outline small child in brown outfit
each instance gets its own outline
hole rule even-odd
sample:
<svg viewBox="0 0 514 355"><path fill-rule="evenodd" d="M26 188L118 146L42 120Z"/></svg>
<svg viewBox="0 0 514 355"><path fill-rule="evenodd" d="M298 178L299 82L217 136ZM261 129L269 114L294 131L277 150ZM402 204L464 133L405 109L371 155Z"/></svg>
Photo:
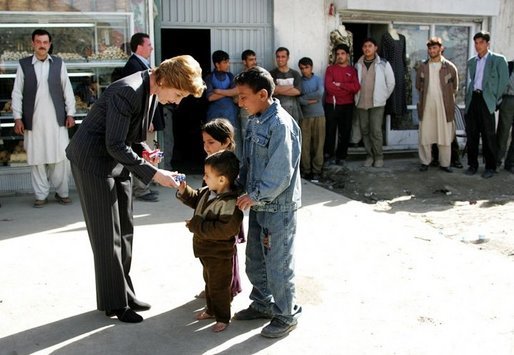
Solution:
<svg viewBox="0 0 514 355"><path fill-rule="evenodd" d="M230 306L232 299L231 287L232 277L232 259L235 253L235 237L238 233L243 219L243 212L235 205L238 195L234 183L239 173L239 161L234 153L230 151L221 151L208 156L205 161L204 175L205 187L195 190L188 186L185 181L181 182L178 188L177 197L185 204L195 209L194 215L190 220L186 221L186 225L193 234L193 249L195 257L199 258L203 267L203 274L206 285L205 290L206 308L195 315L197 320L216 318L216 323L211 330L215 332L223 331L228 326L231 316Z"/></svg>

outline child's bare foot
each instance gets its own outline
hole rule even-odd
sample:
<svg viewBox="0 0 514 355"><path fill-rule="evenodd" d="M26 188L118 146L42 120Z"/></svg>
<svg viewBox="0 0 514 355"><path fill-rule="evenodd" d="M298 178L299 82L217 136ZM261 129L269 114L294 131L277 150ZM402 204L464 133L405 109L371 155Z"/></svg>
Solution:
<svg viewBox="0 0 514 355"><path fill-rule="evenodd" d="M227 323L218 322L212 327L212 331L215 332L219 332L223 331L227 328L229 324Z"/></svg>
<svg viewBox="0 0 514 355"><path fill-rule="evenodd" d="M195 315L195 319L198 320L203 320L216 318L212 315L211 315L205 311L200 311Z"/></svg>

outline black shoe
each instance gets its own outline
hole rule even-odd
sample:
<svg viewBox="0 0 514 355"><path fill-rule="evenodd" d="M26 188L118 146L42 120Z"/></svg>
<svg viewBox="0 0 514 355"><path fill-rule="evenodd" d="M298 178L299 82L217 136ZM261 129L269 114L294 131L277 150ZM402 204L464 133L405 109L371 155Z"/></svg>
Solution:
<svg viewBox="0 0 514 355"><path fill-rule="evenodd" d="M105 311L106 316L110 317L115 316L121 321L123 322L130 323L139 323L143 321L143 317L142 317L131 309L132 308L127 307L125 308L115 310Z"/></svg>
<svg viewBox="0 0 514 355"><path fill-rule="evenodd" d="M233 318L236 320L245 320L266 319L271 319L272 315L258 311L250 306L246 309L243 310L236 313L235 313Z"/></svg>
<svg viewBox="0 0 514 355"><path fill-rule="evenodd" d="M463 166L461 162L459 161L455 161L451 163L451 167L457 168L459 169L463 168Z"/></svg>
<svg viewBox="0 0 514 355"><path fill-rule="evenodd" d="M451 173L453 172L451 168L449 167L440 167L440 170L445 171L443 172Z"/></svg>
<svg viewBox="0 0 514 355"><path fill-rule="evenodd" d="M427 171L429 166L424 164L423 164L419 167L419 171L421 172L425 172Z"/></svg>
<svg viewBox="0 0 514 355"><path fill-rule="evenodd" d="M301 174L301 177L306 180L310 180L312 178L312 174L310 173L304 173L306 174Z"/></svg>
<svg viewBox="0 0 514 355"><path fill-rule="evenodd" d="M128 305L132 310L137 311L146 311L150 309L151 307L151 305L145 302L135 299L134 299L130 301L129 300Z"/></svg>
<svg viewBox="0 0 514 355"><path fill-rule="evenodd" d="M116 316L120 321L128 323L139 323L143 321L143 317L141 316L131 309L127 307L127 308L122 309L113 311Z"/></svg>
<svg viewBox="0 0 514 355"><path fill-rule="evenodd" d="M469 167L468 168L464 173L465 174L470 176L476 174L477 170L477 168Z"/></svg>
<svg viewBox="0 0 514 355"><path fill-rule="evenodd" d="M292 319L292 323L289 324L277 318L273 318L269 324L262 329L260 334L265 337L270 338L278 338L282 337L286 335L296 328L297 324L298 323L296 319Z"/></svg>
<svg viewBox="0 0 514 355"><path fill-rule="evenodd" d="M135 299L133 300L128 302L128 307L134 311L145 311L150 309L151 305L145 302ZM116 315L114 311L110 310L112 311L105 311L105 315L108 317L112 317Z"/></svg>
<svg viewBox="0 0 514 355"><path fill-rule="evenodd" d="M149 202L158 202L158 196L152 193L149 193L144 195L136 197L136 201L137 200Z"/></svg>
<svg viewBox="0 0 514 355"><path fill-rule="evenodd" d="M495 171L491 169L487 169L481 174L482 178L487 178L485 179L493 177L495 173Z"/></svg>

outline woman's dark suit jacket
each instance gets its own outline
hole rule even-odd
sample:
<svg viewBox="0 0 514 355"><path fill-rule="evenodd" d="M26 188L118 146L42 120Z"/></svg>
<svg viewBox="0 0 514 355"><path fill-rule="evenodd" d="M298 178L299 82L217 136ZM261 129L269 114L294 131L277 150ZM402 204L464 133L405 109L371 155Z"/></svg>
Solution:
<svg viewBox="0 0 514 355"><path fill-rule="evenodd" d="M150 183L157 169L139 157L131 148L131 144L144 140L143 127L143 120L148 121L147 113L149 105L150 93L150 84L149 71L142 71L121 79L109 86L95 103L71 140L66 150L67 158L81 170L91 173L100 177L127 176L131 172L135 175L144 183Z"/></svg>

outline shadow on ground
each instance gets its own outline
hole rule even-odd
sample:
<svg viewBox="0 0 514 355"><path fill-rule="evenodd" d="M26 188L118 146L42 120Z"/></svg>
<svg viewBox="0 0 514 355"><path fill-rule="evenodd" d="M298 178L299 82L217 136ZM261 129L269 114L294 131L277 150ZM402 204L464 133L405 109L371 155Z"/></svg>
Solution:
<svg viewBox="0 0 514 355"><path fill-rule="evenodd" d="M393 213L400 211L413 212L443 211L452 208L457 203L465 203L474 204L480 200L485 200L481 207L485 208L505 204L514 199L514 174L499 168L497 173L493 178L485 179L480 176L482 167L475 176L468 176L464 174L465 169L454 168L452 173L447 173L436 167L431 167L425 172L419 172L419 160L412 154L406 154L401 158L395 157L390 159L386 156L384 168L363 167L361 157L354 157L343 165L332 165L325 168L323 178L318 184L351 199L370 204L384 204L388 206L377 210Z"/></svg>
<svg viewBox="0 0 514 355"><path fill-rule="evenodd" d="M0 353L21 355L52 350L52 354L87 354L92 353L92 349L108 349L113 353L133 353L134 349L148 349L148 353L161 354L177 354L182 353L199 354L211 351L224 344L223 349L216 353L231 354L240 354L252 348L256 353L274 344L274 340L264 341L259 334L247 335L263 325L269 321L265 320L237 322L237 326L229 326L223 333L213 333L210 328L214 324L213 320L199 322L193 319L195 312L202 307L204 301L196 299L167 312L145 319L143 326L131 324L122 323L115 319L107 318L102 312L92 311L77 315L11 335L0 339ZM224 343L232 340L230 345Z"/></svg>

